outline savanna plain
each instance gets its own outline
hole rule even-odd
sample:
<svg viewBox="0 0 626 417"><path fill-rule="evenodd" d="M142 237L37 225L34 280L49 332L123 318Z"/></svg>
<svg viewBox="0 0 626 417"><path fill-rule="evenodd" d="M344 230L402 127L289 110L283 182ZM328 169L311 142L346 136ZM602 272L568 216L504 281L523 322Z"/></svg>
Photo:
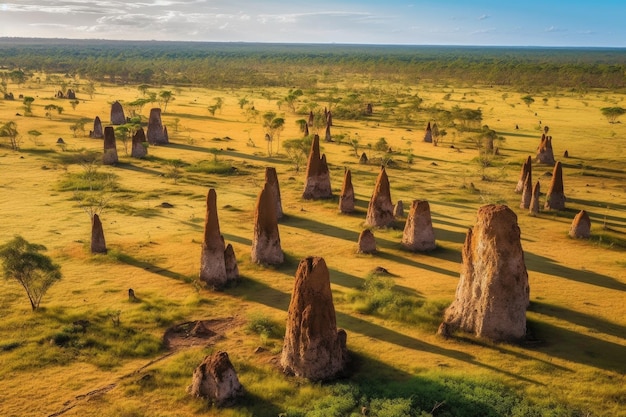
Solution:
<svg viewBox="0 0 626 417"><path fill-rule="evenodd" d="M80 63L61 68L64 59L51 49L49 60L37 66L13 66L11 55L0 58L3 89L15 98L0 100L0 126L12 121L18 133L14 150L7 136L0 138L0 245L18 235L48 248L45 253L61 266L62 278L46 292L38 309L32 310L23 288L10 278L0 280L0 413L4 416L341 416L360 415L364 406L374 416L626 416L626 125L606 117L602 108L624 106L625 87L490 82L447 73L444 78L405 69L399 74L376 64L378 49L362 53L372 64L351 67L329 58L261 67L266 82L248 82L237 60L214 72L216 83L193 80L190 67L162 76L160 66L143 61L141 78L105 69L99 75L80 70ZM461 251L467 230L475 224L477 208L488 203L506 204L517 213L530 287L530 305L527 312L528 338L520 343L492 343L460 332L447 340L435 334L445 309L454 298L461 264ZM315 383L283 375L278 364L296 266L306 256L323 256L329 268L338 327L345 329L351 360L348 375L330 383ZM397 218L393 227L373 230L379 251L371 255L357 254L357 241L381 164L386 164L393 201L428 200L438 248L428 253L411 253L400 246L405 217ZM534 155L547 125L557 161L562 163L567 209L530 216L514 191L523 161ZM286 261L276 268L252 263L250 257L255 203L268 165L277 169L285 216L278 224ZM222 292L209 289L198 278L208 189L216 189L220 228L226 242L234 246L241 278ZM210 351L227 351L246 393L234 407L219 408L186 393L194 369ZM300 129L313 113L310 134L318 133L329 165L334 200L302 200L309 140ZM170 144L149 147L145 158L130 158L129 132L146 122L153 107L160 107ZM118 164L102 165L103 140L88 137L96 116L109 126L111 105L118 100L132 123L116 129ZM169 345L163 340L167 329L198 320L219 322L215 336L201 343ZM358 209L348 216L337 211L345 167L351 169ZM101 215L108 253L90 253L91 211ZM583 208L591 216L591 239L572 239L568 234L573 217ZM541 181L542 208L553 167L533 162L533 179ZM423 141L427 123L437 123L440 133L436 144ZM332 141L325 141L324 107L333 113ZM497 153L485 149L485 138L493 138ZM236 84L227 82L228 71L243 77ZM74 89L76 101L56 95ZM358 163L362 152L370 158L367 164ZM129 300L128 289L133 288L137 300ZM28 112L23 97L33 98ZM381 266L388 274L374 273Z"/></svg>

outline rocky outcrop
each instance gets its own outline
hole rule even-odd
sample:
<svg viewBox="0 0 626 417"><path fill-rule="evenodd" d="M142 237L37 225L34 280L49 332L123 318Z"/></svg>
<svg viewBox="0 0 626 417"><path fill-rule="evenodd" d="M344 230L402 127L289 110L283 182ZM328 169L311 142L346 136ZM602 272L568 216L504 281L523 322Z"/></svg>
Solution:
<svg viewBox="0 0 626 417"><path fill-rule="evenodd" d="M588 214L585 210L581 210L574 218L569 232L569 236L573 238L577 238L586 239L590 238L591 234L590 232L591 228L591 223L590 218Z"/></svg>
<svg viewBox="0 0 626 417"><path fill-rule="evenodd" d="M300 262L296 273L294 287L288 311L288 317L280 364L285 373L315 381L321 381L335 378L345 370L348 358L345 331L337 329L335 312L330 285L329 271L323 258L317 257L308 257Z"/></svg>
<svg viewBox="0 0 626 417"><path fill-rule="evenodd" d="M203 242L202 243L200 267L200 273L199 278L210 287L217 290L223 289L227 283L227 278L224 254L225 251L224 242L220 232L216 201L216 193L214 189L209 189L206 200L206 211Z"/></svg>
<svg viewBox="0 0 626 417"><path fill-rule="evenodd" d="M332 192L328 167L325 154L320 156L319 136L315 134L311 147L307 165L304 191L302 197L305 199L325 199L332 198Z"/></svg>
<svg viewBox="0 0 626 417"><path fill-rule="evenodd" d="M537 216L539 213L540 206L539 202L540 194L540 183L538 180L533 187L532 191L532 195L529 210L529 214L532 216Z"/></svg>
<svg viewBox="0 0 626 417"><path fill-rule="evenodd" d="M364 229L360 234L358 240L358 248L357 253L372 254L377 251L376 243L374 235L372 231L368 229Z"/></svg>
<svg viewBox="0 0 626 417"><path fill-rule="evenodd" d="M432 224L431 214L428 201L422 200L413 200L406 222L401 243L403 247L411 251L419 251L421 252L434 250L436 246L434 231Z"/></svg>
<svg viewBox="0 0 626 417"><path fill-rule="evenodd" d="M552 176L550 184L546 196L546 201L544 205L544 209L553 210L564 210L566 198L564 192L562 169L561 162L556 162L554 167Z"/></svg>
<svg viewBox="0 0 626 417"><path fill-rule="evenodd" d="M495 341L518 341L526 335L526 310L529 304L529 284L520 237L520 231L515 213L505 205L487 205L479 208L476 226L468 231L463 248L461 273L454 300L444 313L444 318L439 330L440 335L448 335L459 329L477 336Z"/></svg>
<svg viewBox="0 0 626 417"><path fill-rule="evenodd" d="M91 138L100 139L104 137L103 128L101 121L101 120L97 115L94 120L94 122L93 131L90 131L90 133L89 137Z"/></svg>
<svg viewBox="0 0 626 417"><path fill-rule="evenodd" d="M276 216L279 221L283 217L283 212L281 198L280 188L276 170L274 167L266 167L265 174L265 182L271 191L275 206L276 206Z"/></svg>
<svg viewBox="0 0 626 417"><path fill-rule="evenodd" d="M94 214L92 220L91 246L91 253L107 253L107 249L103 229L102 224L98 215L99 214Z"/></svg>
<svg viewBox="0 0 626 417"><path fill-rule="evenodd" d="M424 136L423 141L428 143L432 143L433 141L431 124L428 121L427 127L426 127Z"/></svg>
<svg viewBox="0 0 626 417"><path fill-rule="evenodd" d="M276 207L272 192L266 183L257 200L255 211L254 224L254 233L252 241L251 256L252 263L276 265L283 263L284 259L284 254L281 247L276 211Z"/></svg>
<svg viewBox="0 0 626 417"><path fill-rule="evenodd" d="M237 398L243 395L244 391L233 366L226 352L219 351L205 357L202 363L194 370L191 384L187 390L191 396L208 399L210 403L214 404L219 407L223 407L232 405L236 402Z"/></svg>
<svg viewBox="0 0 626 417"><path fill-rule="evenodd" d="M554 155L552 145L552 136L549 136L544 133L542 136L540 144L537 150L537 154L536 155L537 161L541 163L550 165L554 165L555 163Z"/></svg>
<svg viewBox="0 0 626 417"><path fill-rule="evenodd" d="M167 129L163 127L161 116L161 108L152 108L150 112L147 130L147 139L149 144L154 145L164 145L169 143L169 137L168 139Z"/></svg>
<svg viewBox="0 0 626 417"><path fill-rule="evenodd" d="M136 158L144 158L147 154L147 143L145 134L144 130L141 126L134 134L132 138L131 157Z"/></svg>
<svg viewBox="0 0 626 417"><path fill-rule="evenodd" d="M351 171L348 169L345 171L343 184L340 196L339 197L339 212L346 214L354 212L355 208L355 198L354 191L351 179Z"/></svg>
<svg viewBox="0 0 626 417"><path fill-rule="evenodd" d="M104 128L104 149L102 163L105 165L112 165L117 164L119 160L117 151L116 146L116 141L114 129L111 125Z"/></svg>
<svg viewBox="0 0 626 417"><path fill-rule="evenodd" d="M118 102L120 101L116 101L112 104L110 116L112 126L113 125L121 125L126 123L126 118L121 103Z"/></svg>
<svg viewBox="0 0 626 417"><path fill-rule="evenodd" d="M374 191L370 200L368 207L365 224L370 226L379 227L388 227L393 223L394 217L393 210L394 206L391 200L389 180L384 166L381 169L375 185Z"/></svg>
<svg viewBox="0 0 626 417"><path fill-rule="evenodd" d="M528 156L527 160L525 162L522 166L519 178L517 184L515 188L515 193L523 193L525 181L528 175L532 170L532 160L531 156ZM531 183L532 185L532 180Z"/></svg>

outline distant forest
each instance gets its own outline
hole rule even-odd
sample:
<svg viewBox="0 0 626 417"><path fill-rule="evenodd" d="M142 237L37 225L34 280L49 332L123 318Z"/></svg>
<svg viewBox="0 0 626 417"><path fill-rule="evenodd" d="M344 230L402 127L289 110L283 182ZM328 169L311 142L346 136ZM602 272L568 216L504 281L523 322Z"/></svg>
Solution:
<svg viewBox="0 0 626 417"><path fill-rule="evenodd" d="M313 87L319 82L332 82L356 74L367 77L372 80L407 81L414 83L423 80L489 85L506 85L530 91L549 88L567 88L585 91L591 88L622 89L626 88L626 48L564 48L352 45L326 44L283 44L79 40L55 39L0 38L0 71L12 71L61 73L97 81L120 83L192 85L211 87L275 86L304 88Z"/></svg>

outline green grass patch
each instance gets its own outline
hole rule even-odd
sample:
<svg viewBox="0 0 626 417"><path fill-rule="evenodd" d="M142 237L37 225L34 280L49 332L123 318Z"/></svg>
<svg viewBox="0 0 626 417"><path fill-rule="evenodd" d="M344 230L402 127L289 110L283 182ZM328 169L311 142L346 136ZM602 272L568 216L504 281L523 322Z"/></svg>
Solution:
<svg viewBox="0 0 626 417"><path fill-rule="evenodd" d="M188 172L195 173L211 174L226 175L232 175L238 173L238 169L231 164L227 162L217 161L202 161L195 164L187 166L186 169Z"/></svg>
<svg viewBox="0 0 626 417"><path fill-rule="evenodd" d="M442 320L443 312L448 304L440 301L427 300L408 294L396 286L392 277L375 274L370 274L361 288L350 292L345 297L346 301L353 304L353 308L360 313L377 316L382 318L394 320L399 322L417 325L427 330L435 330Z"/></svg>

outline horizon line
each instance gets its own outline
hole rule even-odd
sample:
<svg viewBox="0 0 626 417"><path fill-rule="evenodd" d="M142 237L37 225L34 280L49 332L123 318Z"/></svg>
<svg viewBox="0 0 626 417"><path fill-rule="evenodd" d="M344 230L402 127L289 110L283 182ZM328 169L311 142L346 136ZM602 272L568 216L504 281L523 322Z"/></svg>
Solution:
<svg viewBox="0 0 626 417"><path fill-rule="evenodd" d="M126 40L104 38L74 38L50 37L0 36L0 40L60 41L103 42L128 43L174 43L197 44L240 44L263 45L324 46L367 46L390 47L446 47L469 48L521 48L554 49L605 49L626 50L626 46L586 46L556 45L522 45L500 44L430 44L394 43L363 43L341 42L287 42L244 41L242 40L235 41L185 40L130 39Z"/></svg>

